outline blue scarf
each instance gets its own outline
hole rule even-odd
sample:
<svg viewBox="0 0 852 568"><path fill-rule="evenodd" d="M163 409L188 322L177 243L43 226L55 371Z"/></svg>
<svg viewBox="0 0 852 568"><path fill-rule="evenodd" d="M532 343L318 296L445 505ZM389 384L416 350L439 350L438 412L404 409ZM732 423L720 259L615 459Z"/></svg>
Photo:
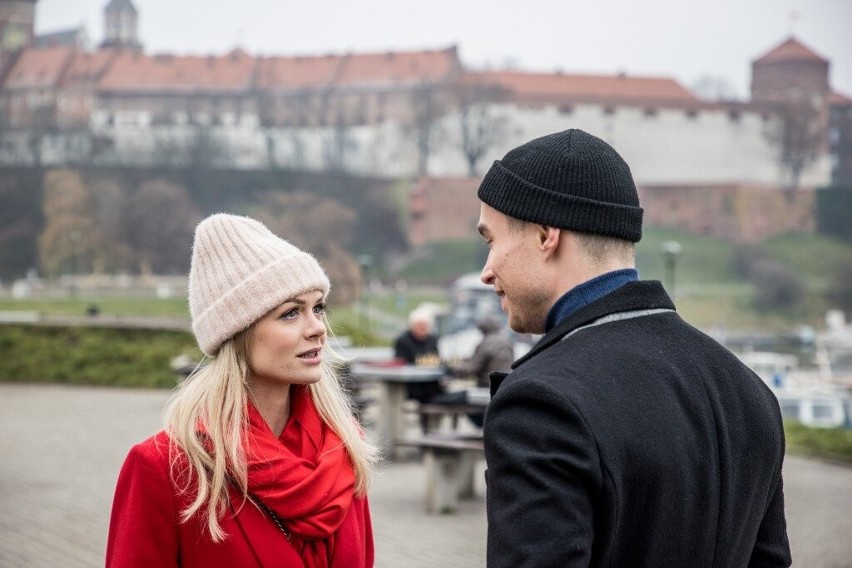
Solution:
<svg viewBox="0 0 852 568"><path fill-rule="evenodd" d="M601 298L627 283L638 280L638 271L634 269L621 269L600 275L573 288L563 295L551 308L548 312L545 323L545 332L549 331L564 319L584 306Z"/></svg>

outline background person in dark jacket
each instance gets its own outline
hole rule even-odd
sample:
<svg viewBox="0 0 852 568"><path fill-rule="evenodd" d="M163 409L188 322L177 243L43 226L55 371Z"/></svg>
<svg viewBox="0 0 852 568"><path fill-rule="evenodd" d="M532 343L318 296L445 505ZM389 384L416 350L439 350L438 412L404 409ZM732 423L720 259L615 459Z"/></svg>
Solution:
<svg viewBox="0 0 852 568"><path fill-rule="evenodd" d="M438 337L433 332L433 321L432 314L426 310L418 308L409 313L408 328L394 340L394 357L409 365L430 366L437 366L441 363L438 348ZM406 384L407 398L422 404L429 402L433 397L442 393L443 389L439 380L423 382L411 382ZM427 420L425 416L420 416L421 431L426 432L427 428Z"/></svg>
<svg viewBox="0 0 852 568"><path fill-rule="evenodd" d="M423 309L415 309L409 314L408 323L408 328L397 337L394 342L394 357L409 365L435 366L440 363L438 348L438 338L433 332L433 322L431 314Z"/></svg>
<svg viewBox="0 0 852 568"><path fill-rule="evenodd" d="M514 350L511 341L504 335L500 321L495 316L487 315L477 320L477 328L483 335L470 357L454 364L448 365L447 374L456 377L475 377L478 387L488 388L490 384L490 375L494 372L508 372L514 359ZM439 395L433 398L431 402L447 404L463 404L467 402L466 391L461 391ZM469 419L478 427L483 427L484 413L478 413L468 414Z"/></svg>
<svg viewBox="0 0 852 568"><path fill-rule="evenodd" d="M514 353L512 343L503 333L500 321L494 316L488 315L480 318L477 322L476 327L482 334L482 338L469 358L448 366L448 373L453 376L460 377L472 376L476 378L477 387L489 387L490 381L489 377L492 372L507 372L514 360Z"/></svg>
<svg viewBox="0 0 852 568"><path fill-rule="evenodd" d="M634 245L641 237L642 211L629 167L610 145L580 130L570 130L529 141L493 164L477 192L482 202L479 229L490 249L481 279L494 287L514 331L545 335L530 351L514 363L510 375L491 378L492 398L485 417L484 436L487 465L488 567L497 568L597 566L680 567L789 566L791 562L785 524L781 471L784 452L783 429L777 401L765 384L730 352L680 318L659 282L637 280Z"/></svg>

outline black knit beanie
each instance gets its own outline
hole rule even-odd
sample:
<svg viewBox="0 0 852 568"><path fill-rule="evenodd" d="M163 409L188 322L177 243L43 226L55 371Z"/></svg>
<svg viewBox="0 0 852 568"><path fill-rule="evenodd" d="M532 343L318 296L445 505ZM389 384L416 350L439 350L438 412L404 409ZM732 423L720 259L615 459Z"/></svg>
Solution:
<svg viewBox="0 0 852 568"><path fill-rule="evenodd" d="M495 209L511 217L558 228L612 236L635 242L641 239L643 210L639 205L638 194L628 165L612 147L602 140L579 129L573 129L535 139L508 152L502 160L496 160L485 176L478 190L479 199Z"/></svg>

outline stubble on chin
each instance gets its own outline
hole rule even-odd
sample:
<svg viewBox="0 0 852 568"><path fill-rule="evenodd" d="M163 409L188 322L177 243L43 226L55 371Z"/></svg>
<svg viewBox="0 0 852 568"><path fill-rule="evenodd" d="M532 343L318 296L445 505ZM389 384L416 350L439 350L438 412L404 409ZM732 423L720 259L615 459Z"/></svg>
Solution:
<svg viewBox="0 0 852 568"><path fill-rule="evenodd" d="M528 298L529 302L523 302L523 307L514 307L507 305L509 320L509 325L512 330L518 333L541 334L544 330L544 322L548 310L544 308L547 301L546 297L542 294L537 294Z"/></svg>

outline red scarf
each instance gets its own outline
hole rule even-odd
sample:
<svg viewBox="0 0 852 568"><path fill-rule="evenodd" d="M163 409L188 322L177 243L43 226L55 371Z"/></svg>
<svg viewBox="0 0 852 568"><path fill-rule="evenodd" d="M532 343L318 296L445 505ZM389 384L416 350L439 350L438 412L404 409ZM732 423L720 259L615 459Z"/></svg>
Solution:
<svg viewBox="0 0 852 568"><path fill-rule="evenodd" d="M307 387L295 387L291 388L291 416L280 437L276 438L259 412L252 404L248 404L249 432L246 451L248 466L248 490L279 517L291 535L291 542L301 556L307 568L326 568L332 565L335 545L335 533L345 519L354 496L355 473L346 449L339 437L320 417Z"/></svg>

